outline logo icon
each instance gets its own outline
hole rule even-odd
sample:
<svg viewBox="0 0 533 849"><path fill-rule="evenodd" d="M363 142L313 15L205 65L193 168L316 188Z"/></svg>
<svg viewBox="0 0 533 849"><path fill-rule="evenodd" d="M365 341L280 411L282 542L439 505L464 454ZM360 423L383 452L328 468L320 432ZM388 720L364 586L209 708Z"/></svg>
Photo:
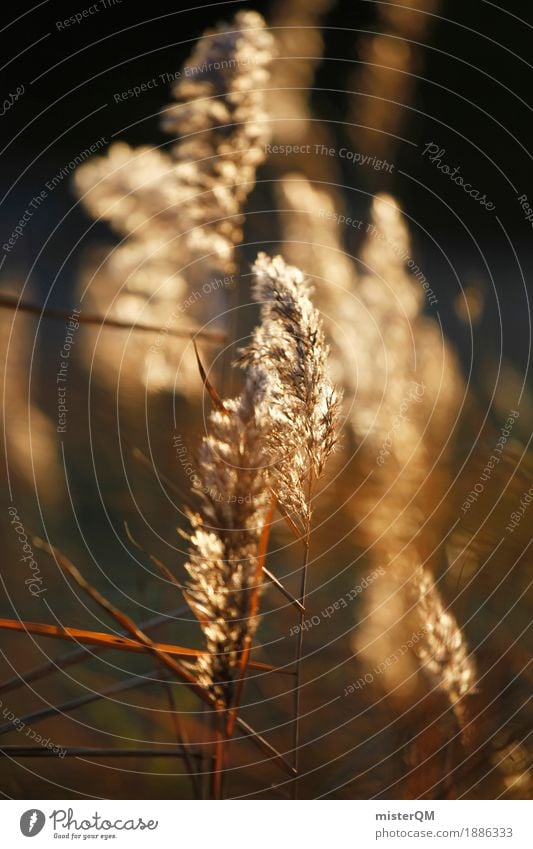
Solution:
<svg viewBox="0 0 533 849"><path fill-rule="evenodd" d="M40 833L44 826L46 821L45 813L37 809L31 809L22 814L20 821L20 828L23 835L27 837L33 837Z"/></svg>

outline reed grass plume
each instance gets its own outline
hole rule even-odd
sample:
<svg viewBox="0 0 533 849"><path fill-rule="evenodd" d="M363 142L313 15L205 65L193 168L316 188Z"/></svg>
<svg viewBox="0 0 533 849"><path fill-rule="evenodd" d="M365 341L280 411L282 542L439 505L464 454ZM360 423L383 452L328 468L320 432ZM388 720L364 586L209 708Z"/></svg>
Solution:
<svg viewBox="0 0 533 849"><path fill-rule="evenodd" d="M346 249L338 219L339 211L337 197L328 186L316 185L300 172L288 172L275 186L283 236L282 251L287 260L302 269L312 282L314 289L314 300L321 311L331 345L330 366L334 380L344 387L346 402L353 394L350 389L356 380L356 365L343 353L351 341L353 327L357 325L359 304L355 293L357 270L354 259Z"/></svg>
<svg viewBox="0 0 533 849"><path fill-rule="evenodd" d="M353 640L358 655L369 668L396 654L397 647L416 633L413 649L379 676L382 686L406 704L421 696L415 685L417 668L422 671L430 691L434 686L446 694L459 722L463 722L463 697L475 690L476 666L454 614L444 602L432 574L441 572L443 555L440 545L447 519L445 492L450 483L451 434L461 398L462 383L456 361L431 320L421 316L428 284L408 270L413 264L408 231L397 202L389 194L375 197L356 265L344 248L342 232L333 196L295 173L283 181L279 189L284 211L285 254L301 261L315 280L318 304L326 318L326 330L335 343L333 366L344 387L349 427L358 453L350 512L356 522L356 538L375 566L386 567L386 579L374 583L365 594L367 613Z"/></svg>
<svg viewBox="0 0 533 849"><path fill-rule="evenodd" d="M311 299L311 290L300 269L286 264L282 257L271 258L260 253L253 268L255 276L253 297L261 306L261 323L254 331L251 342L241 355L241 363L248 367L264 369L269 376L271 411L275 425L269 433L269 449L272 459L278 502L290 513L301 519L305 528L309 524L311 507L310 488L322 475L326 463L337 442L339 421L340 395L333 385L328 372L329 348L326 343L321 318Z"/></svg>
<svg viewBox="0 0 533 849"><path fill-rule="evenodd" d="M245 199L254 185L256 168L264 158L268 133L263 94L273 50L273 40L256 12L238 12L231 24L222 24L201 37L173 90L174 102L162 111L161 126L176 139L168 150L144 146L134 149L121 141L111 146L106 156L93 158L75 172L76 188L92 216L105 219L124 240L84 275L83 286L88 292L87 300L95 311L116 313L119 317L167 326L170 320L176 326L185 319L190 324L216 319L224 310L228 290L235 285L235 247L241 239ZM183 345L172 343L163 331L147 353L144 342L128 341L123 377L136 381L140 372L153 388L173 387L176 376L176 362L180 363L177 387L192 393L198 384L193 353ZM120 360L124 341L116 335L103 341L101 376L117 379L108 363ZM114 356L105 347L114 346Z"/></svg>
<svg viewBox="0 0 533 849"><path fill-rule="evenodd" d="M261 306L261 320L239 361L246 370L245 386L239 398L222 402L208 417L208 431L199 450L197 487L202 508L188 513L194 531L189 535L190 551L186 567L192 580L186 596L204 631L208 653L197 662L198 681L211 690L222 705L229 707L233 697L233 686L246 641L252 637L258 622L249 616L251 596L260 583L259 544L274 489L279 504L310 522L311 505L303 482L311 476L318 480L337 439L339 397L327 375L327 348L318 312L312 305L309 288L300 270L285 264L284 259L260 254L253 267L255 277L254 298Z"/></svg>
<svg viewBox="0 0 533 849"><path fill-rule="evenodd" d="M533 747L528 729L530 725L530 696L533 679L531 660L533 641L531 633L531 527L527 515L533 469L533 456L515 436L522 414L508 433L512 419L509 406L500 420L508 435L505 443L500 430L485 429L471 457L467 473L461 476L454 497L460 508L460 519L447 541L447 584L460 588L470 611L483 610L483 617L472 616L470 620L471 641L476 645L480 679L476 721L477 737L485 742L483 758L477 766L476 777L486 794L503 793L507 799L530 793L527 775L533 761ZM483 783L488 760L496 764L492 780L488 786ZM487 462L494 466L487 475ZM500 692L505 693L505 698L494 698Z"/></svg>
<svg viewBox="0 0 533 849"><path fill-rule="evenodd" d="M414 598L424 638L417 643L415 649L420 659L424 673L440 688L446 693L460 725L464 722L463 698L475 691L477 676L474 662L467 646L465 638L452 613L445 607L431 575L420 566L413 580L418 595Z"/></svg>
<svg viewBox="0 0 533 849"><path fill-rule="evenodd" d="M202 504L197 511L187 511L193 531L188 537L190 544L189 557L186 567L191 579L186 598L201 625L208 653L197 661L197 680L212 693L219 704L227 708L232 704L235 680L246 641L252 638L258 622L250 617L250 599L258 584L258 547L271 497L267 483L265 439L270 425L267 404L268 385L263 373L250 372L241 395L236 399L223 401L223 407L213 410L208 419L208 432L201 445L198 460L198 493Z"/></svg>
<svg viewBox="0 0 533 849"><path fill-rule="evenodd" d="M426 288L410 270L412 250L407 228L397 203L389 196L376 197L373 206L373 220L361 252L362 268L356 292L369 321L359 322L354 340L359 379L356 385L351 423L356 441L360 448L360 473L372 473L353 505L361 525L362 541L368 546L371 557L387 567L387 580L371 586L367 604L374 613L356 635L356 646L367 658L387 657L404 636L419 632L421 611L424 624L414 652L384 678L390 689L409 687L410 677L422 657L454 707L459 696L471 689L476 676L474 662L451 609L442 600L433 576L440 573L444 553L440 541L445 537L450 506L445 497L451 479L452 435L464 389L456 360L432 320L421 315Z"/></svg>

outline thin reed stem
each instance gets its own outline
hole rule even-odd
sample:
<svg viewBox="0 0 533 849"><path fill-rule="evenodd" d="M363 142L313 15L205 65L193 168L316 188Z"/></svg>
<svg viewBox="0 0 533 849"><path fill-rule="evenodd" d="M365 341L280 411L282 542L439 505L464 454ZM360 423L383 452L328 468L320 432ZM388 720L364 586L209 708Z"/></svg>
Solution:
<svg viewBox="0 0 533 849"><path fill-rule="evenodd" d="M303 649L303 630L305 609L300 614L300 627L297 644L295 666L296 664L296 674L294 691L294 714L293 737L293 763L296 774L292 784L292 798L297 800L298 792L299 756L300 735L301 673ZM310 528L304 540L304 557L301 572L301 576L299 600L300 604L305 608L305 604L308 566L310 545Z"/></svg>
<svg viewBox="0 0 533 849"><path fill-rule="evenodd" d="M293 758L293 763L296 774L292 784L292 799L298 799L299 758L300 732L301 692L301 674L303 650L303 643L305 607L310 546L312 515L312 495L313 477L310 471L308 483L308 503L309 509L304 540L304 554L300 577L300 588L299 601L303 609L300 612L300 628L298 636L296 655L296 676L294 694L294 711L293 744L294 753Z"/></svg>
<svg viewBox="0 0 533 849"><path fill-rule="evenodd" d="M196 336L214 344L223 344L227 337L223 330L206 331L192 324L188 327L177 329L164 327L156 323L132 322L106 315L78 313L76 317L77 323L131 331L157 334L163 331L170 336L193 340ZM69 321L72 317L72 311L62 310L23 302L16 296L0 294L0 308L17 312L27 313L41 318L60 321Z"/></svg>
<svg viewBox="0 0 533 849"><path fill-rule="evenodd" d="M225 748L224 745L225 741L223 713L217 705L213 710L214 746L214 751L211 791L213 800L218 800L222 798L222 792Z"/></svg>
<svg viewBox="0 0 533 849"><path fill-rule="evenodd" d="M167 694L171 716L177 743L182 747L185 763L191 782L194 795L196 799L201 798L201 792L197 772L190 756L189 741L186 733L182 726L176 707L173 691L168 681L164 681L164 688Z"/></svg>

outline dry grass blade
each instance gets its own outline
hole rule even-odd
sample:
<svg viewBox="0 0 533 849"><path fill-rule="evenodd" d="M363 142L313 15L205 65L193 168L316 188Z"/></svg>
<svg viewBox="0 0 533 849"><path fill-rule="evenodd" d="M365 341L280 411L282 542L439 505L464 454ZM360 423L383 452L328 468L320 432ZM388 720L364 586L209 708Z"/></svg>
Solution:
<svg viewBox="0 0 533 849"><path fill-rule="evenodd" d="M305 545L305 528L298 528L298 527L290 515L283 503L278 502L277 506L284 520L295 537L298 541ZM270 493L274 494L272 488Z"/></svg>
<svg viewBox="0 0 533 849"><path fill-rule="evenodd" d="M83 648L68 652L58 657L37 666L25 673L15 676L0 684L0 693L8 692L42 679L58 671L87 659L89 649ZM179 607L166 614L154 617L141 623L140 627L145 631L149 632L166 623L172 618L179 616L188 611L186 607ZM106 644L95 648L90 654L94 657L111 647Z"/></svg>
<svg viewBox="0 0 533 849"><path fill-rule="evenodd" d="M128 525L127 521L124 521L124 527L128 538L131 543L154 563L165 579L182 592L187 588L181 585L177 579L164 563L160 559L146 551L132 535Z"/></svg>
<svg viewBox="0 0 533 849"><path fill-rule="evenodd" d="M20 620L2 619L0 621L0 629L30 633L46 637L68 640L104 648L110 650L115 649L140 653L155 652L174 656L186 660L194 660L206 654L206 650L193 649L185 647L149 641L149 643L117 635L108 634L101 632ZM284 673L283 669L277 670L274 666L264 663L252 661L249 665L255 669L267 672L277 671ZM80 653L77 659L82 660L86 655ZM2 689L13 689L4 685ZM21 683L27 683L26 679Z"/></svg>
<svg viewBox="0 0 533 849"><path fill-rule="evenodd" d="M263 575L274 584L289 602L296 608L299 613L305 613L305 608L300 601L293 596L270 570L263 566Z"/></svg>
<svg viewBox="0 0 533 849"><path fill-rule="evenodd" d="M285 770L289 775L293 776L297 773L294 768L283 755L258 732L253 729L243 718L237 715L236 722L236 727L245 735L251 739L255 740L263 751L275 760L275 762Z"/></svg>
<svg viewBox="0 0 533 849"><path fill-rule="evenodd" d="M103 698L133 689L139 689L160 683L162 679L155 678L155 671L151 671L142 676L135 676L102 689L98 692L91 692L78 698L69 700L61 704L49 707L21 716L20 721L26 725L33 726L40 722L57 715L62 715L76 710L89 704L99 701ZM15 727L11 721L0 725L0 735L14 731Z"/></svg>
<svg viewBox="0 0 533 849"><path fill-rule="evenodd" d="M81 324L93 325L111 328L156 334L161 332L161 327L155 324L148 324L140 322L128 322L114 317L80 313L75 319ZM31 314L47 319L54 320L67 321L73 316L71 312L20 302L17 297L0 294L0 308ZM179 329L165 328L165 333L178 338L185 338L194 340L194 336L215 344L223 344L226 340L226 334L221 331L205 331L193 326L186 329Z"/></svg>
<svg viewBox="0 0 533 849"><path fill-rule="evenodd" d="M173 660L169 653L160 650L152 640L134 623L132 619L109 602L100 592L90 585L75 566L63 555L53 547L38 538L33 537L33 542L36 548L40 548L53 556L59 566L72 577L81 588L107 612L129 633L140 643L144 645L148 651L152 652L158 661L169 668L203 700L209 699L205 691L188 671Z"/></svg>
<svg viewBox="0 0 533 849"><path fill-rule="evenodd" d="M193 340L194 349L199 372L204 386L212 400L214 407L221 413L225 415L227 414L224 404L217 392L209 380L200 358L196 342Z"/></svg>
<svg viewBox="0 0 533 849"><path fill-rule="evenodd" d="M96 645L103 645L106 649L117 648L140 652L153 652L158 660L163 659L163 663L192 689L199 698L210 707L215 706L212 697L192 680L186 671L172 661L170 655L175 651L176 647L172 645L153 643L147 645L122 637L116 637L104 634L100 635L96 632ZM91 635L92 643L92 632L85 632L79 629L73 629L47 625L42 623L28 623L18 620L0 619L0 629L34 633L44 636L77 641L79 632L81 638L84 634ZM252 740L268 757L272 759L285 770L292 774L292 769L282 754L259 733L237 716L236 724L243 734ZM249 666L268 672L276 671L275 667L253 662ZM183 649L189 658L197 657L201 652L190 649ZM115 644L118 639L121 644ZM282 673L286 670L277 670ZM104 642L99 642L102 637ZM178 654L183 650L178 649Z"/></svg>
<svg viewBox="0 0 533 849"><path fill-rule="evenodd" d="M158 470L156 471L153 464L145 454L137 446L131 446L131 453L133 458L138 461L160 481L166 488L171 493L178 496L182 501L185 500L185 494L179 488L176 483Z"/></svg>
<svg viewBox="0 0 533 849"><path fill-rule="evenodd" d="M196 678L172 659L168 652L163 651L140 630L131 619L113 606L96 590L92 588L75 567L62 555L52 547L40 540L33 539L35 547L40 547L52 554L60 566L66 570L78 583L84 589L121 623L123 627L144 644L147 650L154 653L157 660L176 674L180 680L187 684L200 699L216 710L218 705L217 701L202 685L198 684ZM237 722L242 730L247 729L245 733L256 741L258 745L286 767L286 762L277 750L265 741L264 738L244 723L238 718ZM200 659L206 655L199 655Z"/></svg>
<svg viewBox="0 0 533 849"><path fill-rule="evenodd" d="M164 757L185 757L184 752L177 749L151 748L138 749L134 748L126 748L122 749L114 748L68 747L57 746L58 752L38 746L26 747L8 745L0 748L0 756L13 758L26 757L46 758L51 757L75 757L84 758L147 757L153 758ZM191 751L190 756L196 759L201 759L203 754Z"/></svg>
<svg viewBox="0 0 533 849"><path fill-rule="evenodd" d="M189 774L194 795L197 799L201 798L201 788L199 775L195 769L190 756L190 746L188 738L185 731L182 726L179 716L177 712L172 689L168 681L164 681L163 686L167 695L168 702L177 743L182 749L187 768Z"/></svg>
<svg viewBox="0 0 533 849"><path fill-rule="evenodd" d="M184 659L193 659L203 652L198 650L172 645L153 643L153 646L148 646L143 642L125 637L88 630L20 620L0 619L0 629L31 633L46 637L61 639L98 646L109 649L115 649L145 653L153 647L157 647L157 649Z"/></svg>

